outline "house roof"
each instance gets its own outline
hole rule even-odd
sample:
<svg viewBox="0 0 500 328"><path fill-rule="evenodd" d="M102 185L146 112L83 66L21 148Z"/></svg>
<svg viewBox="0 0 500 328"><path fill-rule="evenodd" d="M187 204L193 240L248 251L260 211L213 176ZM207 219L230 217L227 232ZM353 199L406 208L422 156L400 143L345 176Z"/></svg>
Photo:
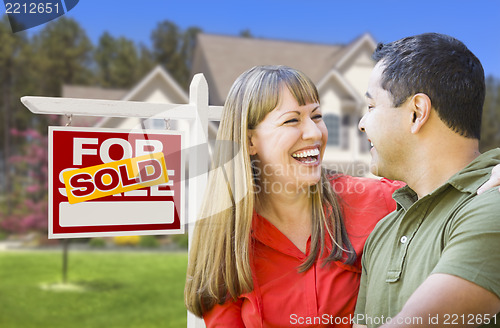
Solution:
<svg viewBox="0 0 500 328"><path fill-rule="evenodd" d="M92 86L70 85L62 85L62 97L67 98L99 99L110 100L121 100L130 90L124 89L115 89L98 87ZM72 124L76 126L88 127L94 126L103 118L94 116L74 116L72 119ZM62 124L66 123L66 118L62 116L61 121Z"/></svg>
<svg viewBox="0 0 500 328"><path fill-rule="evenodd" d="M62 97L69 98L99 99L112 100L120 100L130 91L127 89L113 89L97 87L86 86L74 85L63 85L62 90Z"/></svg>
<svg viewBox="0 0 500 328"><path fill-rule="evenodd" d="M354 107L355 108L365 103L360 94L356 92L352 86L345 80L337 70L332 69L316 84L317 88L320 93L322 89L327 87L330 82L334 83L339 86L342 90L344 94L349 95L344 101L347 99L352 99ZM341 94L339 96L343 96Z"/></svg>
<svg viewBox="0 0 500 328"><path fill-rule="evenodd" d="M158 65L143 78L130 90L124 94L120 100L129 101L146 101L140 98L144 96L141 92L148 89L157 87L154 83L154 79L159 79L162 84L162 90L166 92L173 92L173 97L178 100L179 103L188 103L189 99L187 94L161 65ZM113 121L118 122L124 119L122 118L103 117L97 125L99 127Z"/></svg>
<svg viewBox="0 0 500 328"><path fill-rule="evenodd" d="M172 92L171 96L179 103L188 103L189 99L188 95L162 66L158 65L153 69L131 89L108 89L99 87L95 87L71 85L63 85L62 97L69 98L101 99L110 100L137 101L143 101L144 91L150 91L156 87L160 87L154 81L159 80L163 91L168 92ZM108 117L77 116L72 118L72 123L76 126L95 126L100 127L110 123L114 126L118 126L126 118ZM214 122L209 122L209 132L212 137L216 135L217 129ZM66 118L63 118L61 123L65 123Z"/></svg>
<svg viewBox="0 0 500 328"><path fill-rule="evenodd" d="M132 100L144 89L152 82L155 77L159 77L165 84L169 86L181 103L188 103L189 99L187 94L172 77L161 65L158 65L151 71L129 91L122 98L122 100Z"/></svg>
<svg viewBox="0 0 500 328"><path fill-rule="evenodd" d="M234 80L243 72L256 65L285 65L293 67L302 71L311 78L314 83L320 82L330 70L350 54L352 49L364 38L372 39L371 36L365 34L348 45L334 45L276 40L205 34L200 33L197 37L197 44L195 52L192 74L202 72L206 75L209 85L211 103L221 106Z"/></svg>
<svg viewBox="0 0 500 328"><path fill-rule="evenodd" d="M370 33L365 33L359 37L343 48L341 52L339 52L338 60L335 64L335 69L342 69L346 64L351 57L364 45L368 45L373 52L376 48L376 42Z"/></svg>

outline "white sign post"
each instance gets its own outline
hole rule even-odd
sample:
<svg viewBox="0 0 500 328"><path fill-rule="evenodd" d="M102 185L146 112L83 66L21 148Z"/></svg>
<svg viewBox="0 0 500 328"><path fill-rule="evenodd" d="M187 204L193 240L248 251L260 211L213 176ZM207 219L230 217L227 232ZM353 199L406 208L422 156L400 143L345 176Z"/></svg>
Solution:
<svg viewBox="0 0 500 328"><path fill-rule="evenodd" d="M208 155L208 121L216 121L221 119L222 106L208 106L208 86L204 74L196 74L191 82L189 104L166 104L124 101L118 101L87 99L80 99L26 96L21 98L22 103L32 112L38 114L78 115L87 116L151 118L180 120L185 119L190 121L189 137L185 145L186 149L191 150L186 156L189 160L189 195L187 199L188 207L188 214L189 248L191 244L192 232L201 204L207 181L209 160ZM203 322L188 311L188 328L206 327Z"/></svg>

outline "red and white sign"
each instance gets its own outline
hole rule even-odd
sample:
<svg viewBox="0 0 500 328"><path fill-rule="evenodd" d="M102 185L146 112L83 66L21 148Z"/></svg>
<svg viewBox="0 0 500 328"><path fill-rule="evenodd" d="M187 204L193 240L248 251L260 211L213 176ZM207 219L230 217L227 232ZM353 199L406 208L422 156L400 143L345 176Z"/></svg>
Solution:
<svg viewBox="0 0 500 328"><path fill-rule="evenodd" d="M49 127L49 238L79 238L128 235L151 235L184 233L184 164L182 154L182 133L178 131L127 130L69 127ZM166 165L168 178L162 181L169 181L163 184L160 178L157 183L143 188L94 198L70 204L68 200L64 176L68 177L71 170L100 168L109 166L108 170L99 171L114 173L112 168L129 160L133 164L135 159L144 159L150 157L154 162L160 155L165 165L156 167L160 169ZM83 176L78 187L82 193L93 189L93 185L115 187L118 192L124 180L141 182L140 172L135 172L136 178L125 170L125 165L120 165L123 170L118 174L100 174ZM150 171L141 173L146 176L155 173L154 167L146 167ZM119 178L121 182L113 180Z"/></svg>

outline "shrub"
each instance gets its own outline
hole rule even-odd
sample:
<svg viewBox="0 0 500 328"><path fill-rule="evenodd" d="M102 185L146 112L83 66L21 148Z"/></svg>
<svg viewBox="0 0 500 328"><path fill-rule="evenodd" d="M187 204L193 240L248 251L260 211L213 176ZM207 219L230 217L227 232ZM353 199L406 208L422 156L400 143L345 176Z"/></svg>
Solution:
<svg viewBox="0 0 500 328"><path fill-rule="evenodd" d="M140 237L140 241L139 245L142 247L152 248L156 248L159 247L159 243L156 237L154 236L145 235Z"/></svg>
<svg viewBox="0 0 500 328"><path fill-rule="evenodd" d="M104 248L106 245L106 243L104 239L100 238L92 238L89 242L89 246L93 248Z"/></svg>
<svg viewBox="0 0 500 328"><path fill-rule="evenodd" d="M188 247L188 234L186 233L184 234L182 234L172 235L172 239L174 243L178 245L179 247L187 249Z"/></svg>
<svg viewBox="0 0 500 328"><path fill-rule="evenodd" d="M139 244L140 240L140 236L117 236L113 238L113 242L117 245L122 246L130 245L131 246L135 246Z"/></svg>

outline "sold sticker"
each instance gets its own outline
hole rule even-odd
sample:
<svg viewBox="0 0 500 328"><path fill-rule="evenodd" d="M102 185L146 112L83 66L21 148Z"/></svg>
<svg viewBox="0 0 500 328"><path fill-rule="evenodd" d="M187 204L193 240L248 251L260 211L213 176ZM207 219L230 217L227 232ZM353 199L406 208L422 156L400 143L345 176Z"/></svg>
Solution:
<svg viewBox="0 0 500 328"><path fill-rule="evenodd" d="M140 156L88 167L80 169L71 170L63 172L63 176L69 204L74 204L90 200L156 185L163 184L169 182L168 178L164 155L161 151L153 154L144 155Z"/></svg>

